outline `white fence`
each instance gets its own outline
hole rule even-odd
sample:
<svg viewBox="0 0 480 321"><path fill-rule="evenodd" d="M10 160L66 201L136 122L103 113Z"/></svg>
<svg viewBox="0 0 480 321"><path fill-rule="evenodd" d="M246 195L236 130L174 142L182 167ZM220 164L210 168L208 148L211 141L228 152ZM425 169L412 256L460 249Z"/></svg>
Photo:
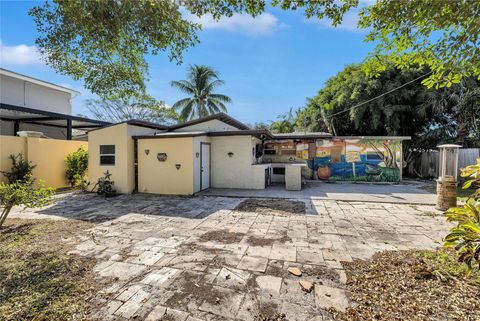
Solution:
<svg viewBox="0 0 480 321"><path fill-rule="evenodd" d="M407 171L410 175L419 176L423 178L434 178L438 177L438 151L431 151L427 152L424 152L414 161L409 164L407 168ZM480 149L474 148L470 148L466 149L459 149L459 169L463 168L469 165L475 164L477 158L480 158Z"/></svg>

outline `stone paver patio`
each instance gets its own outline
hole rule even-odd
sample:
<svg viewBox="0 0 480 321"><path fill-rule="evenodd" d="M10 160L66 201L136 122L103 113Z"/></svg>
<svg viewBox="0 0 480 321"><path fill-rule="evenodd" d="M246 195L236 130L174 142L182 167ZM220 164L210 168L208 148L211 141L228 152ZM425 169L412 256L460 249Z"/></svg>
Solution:
<svg viewBox="0 0 480 321"><path fill-rule="evenodd" d="M138 194L105 199L92 194L68 194L58 198L57 203L47 208L28 212L16 211L11 217L54 217L79 219L97 222L96 226L79 239L69 240L75 244L72 254L98 258L95 271L99 279L108 280L109 284L99 296L100 309L95 317L102 320L253 320L260 315L269 316L283 312L288 320L329 320L326 308L333 306L343 310L348 304L346 293L346 278L341 262L369 258L377 251L417 248L427 249L437 247L449 228L444 219L432 206L380 203L345 202L325 200L302 200L306 205L306 214L262 214L232 210L245 199L221 197L166 197ZM309 293L303 292L299 284L300 279L314 283L315 289ZM287 273L288 267L299 267L303 274L300 278Z"/></svg>

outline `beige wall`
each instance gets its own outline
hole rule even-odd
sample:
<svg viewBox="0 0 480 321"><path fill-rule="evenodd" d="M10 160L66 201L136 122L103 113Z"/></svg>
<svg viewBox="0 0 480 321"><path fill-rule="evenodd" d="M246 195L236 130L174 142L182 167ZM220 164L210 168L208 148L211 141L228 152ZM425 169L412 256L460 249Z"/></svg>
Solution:
<svg viewBox="0 0 480 321"><path fill-rule="evenodd" d="M33 176L38 180L43 180L45 185L57 188L70 186L65 177L66 168L65 159L68 154L75 151L81 146L88 150L88 143L79 141L73 141L24 137L4 136L0 136L0 169L7 172L11 167L11 161L8 159L9 155L22 153L27 160L36 166L33 171ZM0 175L1 181L5 182L6 180L4 176Z"/></svg>
<svg viewBox="0 0 480 321"><path fill-rule="evenodd" d="M28 157L26 156L27 147L27 138L25 137L4 136L0 136L0 171L9 171L11 168L11 161L9 158L10 155L14 155L23 154L24 158ZM0 173L0 182L8 182L4 175Z"/></svg>
<svg viewBox="0 0 480 321"><path fill-rule="evenodd" d="M194 194L193 143L193 137L186 137L184 138L172 138L138 139L138 156L139 160L138 171L138 186L139 192L162 194L189 195ZM167 160L162 162L158 161L157 156L158 153L167 153ZM175 164L181 164L180 170L176 168ZM145 150L150 150L147 156Z"/></svg>
<svg viewBox="0 0 480 321"><path fill-rule="evenodd" d="M134 140L131 136L140 135L152 134L156 130L138 126L134 126L124 123L89 132L88 136L89 146L89 180L93 186L104 174L107 170L112 174L111 178L114 182L114 187L118 193L132 193L135 187L134 156ZM100 165L100 145L115 145L115 165Z"/></svg>
<svg viewBox="0 0 480 321"><path fill-rule="evenodd" d="M250 136L218 136L216 137L211 137L211 185L215 188L233 188L256 189L264 189L264 170L267 165L255 165L255 158L252 150L258 140ZM230 158L227 154L232 151L234 155Z"/></svg>
<svg viewBox="0 0 480 321"><path fill-rule="evenodd" d="M90 132L88 136L89 140L89 180L92 185L96 184L99 178L104 176L104 174L107 170L112 174L111 178L114 182L114 188L120 193L131 193L134 188L133 181L134 177L133 156L133 147L132 138L128 136L128 125L126 123L108 127ZM115 145L115 165L100 165L100 145Z"/></svg>
<svg viewBox="0 0 480 321"><path fill-rule="evenodd" d="M188 131L222 131L239 130L239 129L235 127L216 119L212 119L214 120L207 121L197 124L180 128L174 131L183 131L181 132Z"/></svg>

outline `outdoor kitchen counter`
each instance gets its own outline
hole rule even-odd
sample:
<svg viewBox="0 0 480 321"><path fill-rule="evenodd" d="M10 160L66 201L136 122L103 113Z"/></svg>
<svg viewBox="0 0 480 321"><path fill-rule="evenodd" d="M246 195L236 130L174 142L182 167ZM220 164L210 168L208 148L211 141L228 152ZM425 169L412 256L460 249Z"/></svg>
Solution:
<svg viewBox="0 0 480 321"><path fill-rule="evenodd" d="M301 173L302 167L306 166L306 164L285 164L285 185L287 190L294 190L298 191L301 190L302 178Z"/></svg>

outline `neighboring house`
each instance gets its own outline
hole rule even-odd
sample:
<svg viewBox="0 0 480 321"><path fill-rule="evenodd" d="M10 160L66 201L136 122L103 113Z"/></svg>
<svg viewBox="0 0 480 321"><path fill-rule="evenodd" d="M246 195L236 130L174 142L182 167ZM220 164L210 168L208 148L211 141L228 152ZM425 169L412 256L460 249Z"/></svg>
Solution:
<svg viewBox="0 0 480 321"><path fill-rule="evenodd" d="M87 119L82 117L72 116L72 110L71 99L79 93L71 89L0 68L0 123L1 135L16 136L18 131L35 131L43 133L44 137L60 139L75 139L74 134L83 135L87 131L93 128L97 128L110 124L102 121Z"/></svg>
<svg viewBox="0 0 480 321"><path fill-rule="evenodd" d="M369 181L384 181L397 182L401 180L402 170L402 141L410 137L334 137L327 133L311 133L273 134L266 130L252 130L242 123L223 113L173 126L166 126L133 120L109 126L89 132L89 174L91 182L95 182L108 171L118 192L122 193L141 192L160 194L190 195L211 187L220 188L264 189L272 182L284 182L285 165L295 163L305 164L305 170L301 172L305 179Z"/></svg>

